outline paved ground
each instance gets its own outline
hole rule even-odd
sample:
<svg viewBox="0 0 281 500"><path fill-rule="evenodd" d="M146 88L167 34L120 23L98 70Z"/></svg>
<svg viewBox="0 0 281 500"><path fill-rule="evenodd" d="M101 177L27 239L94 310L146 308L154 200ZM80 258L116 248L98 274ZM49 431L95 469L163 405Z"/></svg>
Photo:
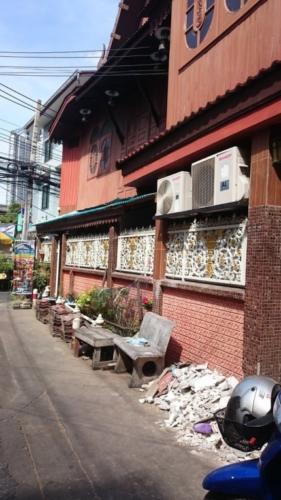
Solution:
<svg viewBox="0 0 281 500"><path fill-rule="evenodd" d="M141 392L127 387L127 375L119 375L106 371L93 372L88 362L73 357L68 345L50 336L47 327L36 320L32 310L12 310L7 301L7 294L1 293L0 301L0 500L85 500L89 499L116 500L138 499L189 500L203 499L204 493L201 487L202 476L211 468L209 462L177 444L171 431L161 429L155 422L160 419L157 408L138 404Z"/></svg>

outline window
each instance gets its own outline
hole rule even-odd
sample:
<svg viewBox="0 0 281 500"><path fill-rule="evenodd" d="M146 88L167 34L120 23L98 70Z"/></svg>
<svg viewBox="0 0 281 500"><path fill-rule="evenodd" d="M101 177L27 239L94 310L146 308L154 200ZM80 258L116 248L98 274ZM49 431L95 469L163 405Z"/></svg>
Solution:
<svg viewBox="0 0 281 500"><path fill-rule="evenodd" d="M198 47L202 43L206 36L210 28L213 19L215 4L215 0L207 0L204 7L203 2L198 2L195 0L187 0L186 25L186 38L187 44L189 48L194 49Z"/></svg>
<svg viewBox="0 0 281 500"><path fill-rule="evenodd" d="M226 0L226 6L228 10L232 12L236 12L240 10L243 5L247 3L247 0Z"/></svg>
<svg viewBox="0 0 281 500"><path fill-rule="evenodd" d="M95 130L91 138L90 143L89 160L88 173L89 177L91 177L106 174L109 170L110 166L111 154L111 143L112 145L111 133L104 133L104 130Z"/></svg>
<svg viewBox="0 0 281 500"><path fill-rule="evenodd" d="M52 151L53 147L52 143L48 140L46 140L44 144L44 162L47 162L52 159Z"/></svg>
<svg viewBox="0 0 281 500"><path fill-rule="evenodd" d="M93 176L97 174L98 166L99 166L100 156L99 152L98 145L99 144L95 143L91 145L90 156L89 168L91 176Z"/></svg>
<svg viewBox="0 0 281 500"><path fill-rule="evenodd" d="M110 162L111 143L111 139L110 135L108 135L101 139L100 144L100 152L99 169L99 173L102 174L106 172L108 170Z"/></svg>
<svg viewBox="0 0 281 500"><path fill-rule="evenodd" d="M44 184L42 188L42 204L41 206L42 210L48 209L49 208L49 204L50 188L49 184Z"/></svg>

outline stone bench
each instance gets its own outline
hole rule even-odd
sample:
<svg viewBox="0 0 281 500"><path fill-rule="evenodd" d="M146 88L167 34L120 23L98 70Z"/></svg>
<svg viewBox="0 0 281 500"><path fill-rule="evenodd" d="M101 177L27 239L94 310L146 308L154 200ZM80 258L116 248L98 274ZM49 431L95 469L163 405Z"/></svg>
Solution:
<svg viewBox="0 0 281 500"><path fill-rule="evenodd" d="M115 337L119 336L110 330L100 326L91 325L89 326L82 326L75 333L74 349L74 354L77 358L80 355L81 345L91 346L92 350L92 369L98 369L103 368L116 361L116 352L114 342Z"/></svg>
<svg viewBox="0 0 281 500"><path fill-rule="evenodd" d="M147 383L160 375L164 367L165 356L172 330L175 325L173 321L152 312L147 312L144 317L139 331L134 337L128 338L117 336L114 337L114 343L117 349L117 362L115 368L116 373L121 373L127 371L132 371L132 376L129 383L129 387L140 387L143 383ZM146 342L145 345L137 344L143 340Z"/></svg>

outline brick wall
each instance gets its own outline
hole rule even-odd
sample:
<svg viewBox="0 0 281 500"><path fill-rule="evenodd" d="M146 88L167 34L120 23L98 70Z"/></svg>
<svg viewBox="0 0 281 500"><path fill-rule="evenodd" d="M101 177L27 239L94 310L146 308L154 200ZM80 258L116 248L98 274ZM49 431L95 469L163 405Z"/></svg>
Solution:
<svg viewBox="0 0 281 500"><path fill-rule="evenodd" d="M174 319L176 323L168 349L167 356L167 364L177 361L185 361L197 363L203 363L208 361L210 367L216 369L225 374L232 374L238 377L242 377L243 334L244 306L242 301L227 299L189 292L182 290L165 288L163 294L163 304L162 315Z"/></svg>
<svg viewBox="0 0 281 500"><path fill-rule="evenodd" d="M260 373L281 380L281 296L280 292L281 274L281 206L260 206L250 209L249 217L246 283L245 308L244 368L245 374Z"/></svg>
<svg viewBox="0 0 281 500"><path fill-rule="evenodd" d="M96 286L102 286L103 276L94 275L75 271L73 274L73 292L75 296L79 295L80 293L88 291ZM69 291L70 279L70 275L69 271L63 271L63 292L65 296Z"/></svg>
<svg viewBox="0 0 281 500"><path fill-rule="evenodd" d="M136 281L131 280L127 280L123 278L118 278L114 277L113 282L113 287L126 287L130 289L130 295L133 296L134 294L137 295L137 285ZM152 285L148 283L140 282L139 284L139 288L141 296L142 297L148 297L149 299L153 299L153 294Z"/></svg>

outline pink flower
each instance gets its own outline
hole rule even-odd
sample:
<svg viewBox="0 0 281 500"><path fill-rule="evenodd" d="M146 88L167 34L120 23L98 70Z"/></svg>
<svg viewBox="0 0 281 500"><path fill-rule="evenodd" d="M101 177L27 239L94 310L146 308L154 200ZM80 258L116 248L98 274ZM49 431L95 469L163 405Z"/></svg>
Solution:
<svg viewBox="0 0 281 500"><path fill-rule="evenodd" d="M153 300L148 298L149 297L144 296L142 302L144 307L146 307L151 308L153 305Z"/></svg>

